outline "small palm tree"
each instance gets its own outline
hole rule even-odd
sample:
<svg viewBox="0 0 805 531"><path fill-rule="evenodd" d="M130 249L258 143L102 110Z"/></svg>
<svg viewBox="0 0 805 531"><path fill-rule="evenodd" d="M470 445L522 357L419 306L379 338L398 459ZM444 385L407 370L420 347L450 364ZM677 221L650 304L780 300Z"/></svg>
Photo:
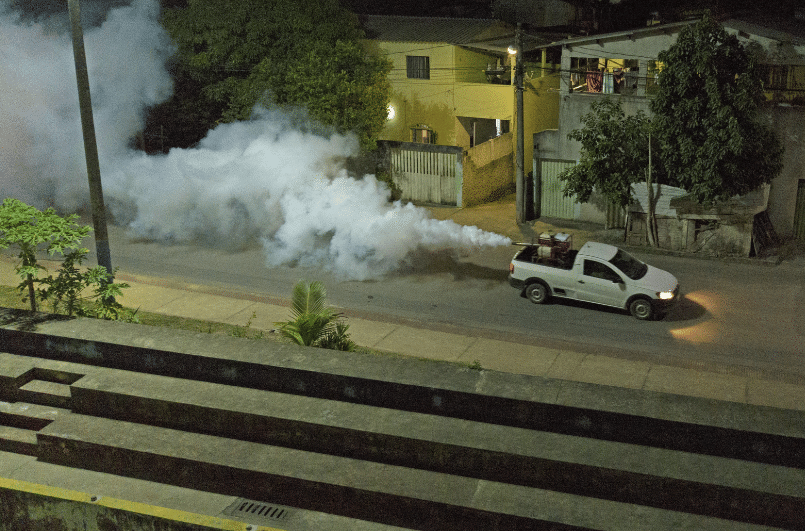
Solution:
<svg viewBox="0 0 805 531"><path fill-rule="evenodd" d="M343 314L326 306L326 291L323 284L319 281L308 283L300 280L294 287L292 301L292 314L293 320L275 323L283 336L301 345L328 348L337 350L354 351L356 346L349 338L347 332L348 326L340 320Z"/></svg>

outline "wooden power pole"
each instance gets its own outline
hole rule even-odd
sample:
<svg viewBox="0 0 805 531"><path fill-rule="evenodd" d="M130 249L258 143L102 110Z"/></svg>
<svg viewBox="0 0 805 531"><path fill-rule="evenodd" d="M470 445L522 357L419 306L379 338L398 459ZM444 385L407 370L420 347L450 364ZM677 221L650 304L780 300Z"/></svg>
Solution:
<svg viewBox="0 0 805 531"><path fill-rule="evenodd" d="M97 259L97 264L105 267L110 276L113 272L107 232L106 217L102 188L98 153L93 118L89 84L80 11L80 0L68 0L76 74L87 170L89 184Z"/></svg>
<svg viewBox="0 0 805 531"><path fill-rule="evenodd" d="M515 41L516 54L515 59L516 108L516 120L517 124L516 131L516 221L518 225L525 223L526 212L525 201L524 152L523 95L523 60L521 23L517 22Z"/></svg>

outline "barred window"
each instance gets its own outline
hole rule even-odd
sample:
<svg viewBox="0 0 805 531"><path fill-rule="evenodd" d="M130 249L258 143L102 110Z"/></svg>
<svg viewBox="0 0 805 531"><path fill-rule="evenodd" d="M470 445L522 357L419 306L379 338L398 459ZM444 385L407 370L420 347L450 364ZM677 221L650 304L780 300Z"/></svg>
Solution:
<svg viewBox="0 0 805 531"><path fill-rule="evenodd" d="M789 70L787 66L783 65L768 65L767 86L768 90L785 90L789 88L788 86Z"/></svg>
<svg viewBox="0 0 805 531"><path fill-rule="evenodd" d="M429 57L425 56L406 56L407 70L407 78L412 79L430 79Z"/></svg>
<svg viewBox="0 0 805 531"><path fill-rule="evenodd" d="M412 134L412 142L419 143L435 144L435 133L428 126L422 125L418 125L411 128Z"/></svg>

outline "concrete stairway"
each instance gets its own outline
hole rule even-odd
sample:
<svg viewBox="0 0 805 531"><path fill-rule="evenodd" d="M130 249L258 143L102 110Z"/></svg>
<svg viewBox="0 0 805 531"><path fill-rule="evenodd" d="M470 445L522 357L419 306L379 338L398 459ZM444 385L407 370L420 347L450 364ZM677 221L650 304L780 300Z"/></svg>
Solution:
<svg viewBox="0 0 805 531"><path fill-rule="evenodd" d="M332 359L291 368L272 364L270 357L254 371L272 375L263 387L253 375L244 386L219 383L205 365L182 363L184 379L174 369L148 372L45 359L11 353L0 356L0 449L37 456L40 461L206 491L409 529L679 530L805 529L805 414L797 412L489 372L411 360L385 360L385 378L377 378L377 359L335 367ZM153 366L169 366L152 360L184 359L180 353L149 350Z"/></svg>

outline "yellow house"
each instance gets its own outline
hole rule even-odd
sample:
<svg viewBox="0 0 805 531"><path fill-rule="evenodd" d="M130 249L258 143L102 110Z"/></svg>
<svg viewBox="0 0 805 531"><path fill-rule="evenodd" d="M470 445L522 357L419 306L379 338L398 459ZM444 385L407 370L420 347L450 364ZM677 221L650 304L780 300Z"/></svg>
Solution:
<svg viewBox="0 0 805 531"><path fill-rule="evenodd" d="M512 83L515 56L508 51L515 43L515 27L496 20L389 16L362 16L361 21L367 37L367 46L371 52L386 56L393 65L389 78L392 88L388 122L380 140L460 147L464 153L463 204L467 205L484 201L514 182L514 154L516 150L516 106L515 87ZM546 64L527 64L524 85L524 135L527 140L536 132L557 127L559 103L559 76ZM523 48L526 52L540 43L533 38L526 38ZM526 173L531 166L531 148L524 150Z"/></svg>

